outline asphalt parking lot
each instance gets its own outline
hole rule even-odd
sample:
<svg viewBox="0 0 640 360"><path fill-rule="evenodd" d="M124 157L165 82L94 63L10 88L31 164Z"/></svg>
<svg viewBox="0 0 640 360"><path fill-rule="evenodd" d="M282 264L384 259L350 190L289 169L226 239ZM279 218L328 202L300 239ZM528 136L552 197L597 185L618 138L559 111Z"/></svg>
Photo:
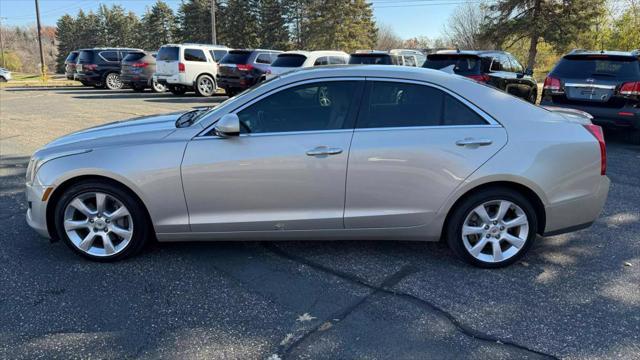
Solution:
<svg viewBox="0 0 640 360"><path fill-rule="evenodd" d="M93 263L79 258L61 243L50 243L30 230L25 222L24 175L30 153L52 139L73 130L142 115L172 111L220 102L224 97L203 98L123 91L113 92L83 88L52 89L0 89L0 358L114 358L255 359L302 358L324 359L485 358L640 359L640 146L627 145L618 134L608 134L609 172L613 184L602 216L591 228L571 234L539 239L524 260L502 270L479 270L459 262L443 244L377 241L307 242L231 242L196 244L153 244L138 257L114 264Z"/></svg>

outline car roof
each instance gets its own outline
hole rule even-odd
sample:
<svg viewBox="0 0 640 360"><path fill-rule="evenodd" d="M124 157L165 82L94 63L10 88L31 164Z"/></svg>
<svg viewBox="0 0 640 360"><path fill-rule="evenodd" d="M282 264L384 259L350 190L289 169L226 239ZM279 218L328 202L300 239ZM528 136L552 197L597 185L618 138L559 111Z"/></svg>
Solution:
<svg viewBox="0 0 640 360"><path fill-rule="evenodd" d="M290 51L287 51L280 54L279 55L293 54L297 55L312 56L348 56L350 55L345 52L342 51L326 50L310 51L298 50L294 50Z"/></svg>
<svg viewBox="0 0 640 360"><path fill-rule="evenodd" d="M165 44L160 47L182 47L189 46L196 47L194 46L210 48L223 49L231 49L224 45L205 44L195 43L183 43L181 44Z"/></svg>
<svg viewBox="0 0 640 360"><path fill-rule="evenodd" d="M507 52L498 50L440 50L433 54L428 54L431 55L447 54L454 55L458 54L463 55L467 55L488 56L494 54L500 54L511 55Z"/></svg>
<svg viewBox="0 0 640 360"><path fill-rule="evenodd" d="M564 56L579 55L602 55L621 56L636 57L640 57L640 49L631 51L621 51L599 50L574 49Z"/></svg>
<svg viewBox="0 0 640 360"><path fill-rule="evenodd" d="M119 51L123 50L130 51L144 51L144 50L137 48L119 48L113 47L115 48L107 47L98 47L94 48L90 48L80 49L76 51Z"/></svg>
<svg viewBox="0 0 640 360"><path fill-rule="evenodd" d="M272 52L281 53L284 52L279 50L263 49L233 49L229 51L247 52Z"/></svg>

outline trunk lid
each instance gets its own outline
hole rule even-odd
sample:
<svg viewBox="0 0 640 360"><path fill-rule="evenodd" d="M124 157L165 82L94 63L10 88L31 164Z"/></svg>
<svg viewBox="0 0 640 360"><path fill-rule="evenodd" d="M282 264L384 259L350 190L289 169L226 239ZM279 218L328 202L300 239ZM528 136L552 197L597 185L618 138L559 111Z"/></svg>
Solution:
<svg viewBox="0 0 640 360"><path fill-rule="evenodd" d="M158 52L156 59L156 73L159 75L167 75L171 76L179 73L180 48L176 46L162 46Z"/></svg>
<svg viewBox="0 0 640 360"><path fill-rule="evenodd" d="M241 74L241 70L238 69L238 65L245 65L249 60L252 51L236 50L231 50L228 54L224 56L220 62L218 69L218 75L222 77L239 78Z"/></svg>

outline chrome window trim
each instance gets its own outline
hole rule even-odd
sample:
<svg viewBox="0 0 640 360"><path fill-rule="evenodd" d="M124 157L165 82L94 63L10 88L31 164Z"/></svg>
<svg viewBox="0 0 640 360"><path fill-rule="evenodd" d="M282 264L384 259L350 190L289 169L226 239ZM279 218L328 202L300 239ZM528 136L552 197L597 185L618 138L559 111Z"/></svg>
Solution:
<svg viewBox="0 0 640 360"><path fill-rule="evenodd" d="M280 136L307 135L331 133L353 133L355 129L332 129L330 130L316 130L302 131L280 132L260 133L250 134L252 133L245 134L241 134L237 137L243 138L244 137L252 138L259 137ZM214 135L201 135L193 139L195 140L199 140L215 138L216 139L229 139Z"/></svg>
<svg viewBox="0 0 640 360"><path fill-rule="evenodd" d="M363 75L362 77L333 77L310 79L295 82L273 89L254 98L230 111L226 113L237 113L252 105L268 96L287 89L298 86L312 83L334 81L366 81L366 79ZM218 119L216 119L206 128L195 137L200 137L209 138L218 136L210 136L204 135L212 130ZM344 130L353 131L353 129L333 129L329 130L312 130L301 132L295 132L296 133L325 132L327 131ZM278 132L277 134L281 134L294 133L294 132ZM259 133L262 134L275 134L277 133ZM257 133L252 135L258 135Z"/></svg>
<svg viewBox="0 0 640 360"><path fill-rule="evenodd" d="M486 125L470 125L473 126L478 126L497 125L501 127L503 126L486 112L465 98L454 92L446 88L434 83L426 81L408 79L373 77L367 77L367 81L379 81L394 82L409 83L432 87L442 91L460 101L478 115L488 122ZM465 126L470 126L468 125L438 125L436 126L429 126L429 128L434 128L454 126L454 127ZM411 129L416 127L407 127Z"/></svg>
<svg viewBox="0 0 640 360"><path fill-rule="evenodd" d="M387 127L365 128L356 128L355 132L381 131L400 131L423 130L432 130L436 129L438 130L455 129L466 128L464 129L473 128L502 128L502 126L497 124L488 124L484 125L448 125L426 126L417 126L395 127Z"/></svg>
<svg viewBox="0 0 640 360"><path fill-rule="evenodd" d="M614 85L606 85L598 84L578 83L565 83L565 87L569 87L588 88L602 89L609 90L613 90L617 87Z"/></svg>

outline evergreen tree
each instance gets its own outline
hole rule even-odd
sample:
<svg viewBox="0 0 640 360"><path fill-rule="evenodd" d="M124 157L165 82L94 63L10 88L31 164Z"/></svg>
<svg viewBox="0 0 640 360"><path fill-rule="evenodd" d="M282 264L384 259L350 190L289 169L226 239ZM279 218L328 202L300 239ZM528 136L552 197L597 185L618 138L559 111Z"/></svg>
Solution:
<svg viewBox="0 0 640 360"><path fill-rule="evenodd" d="M58 53L56 59L56 72L64 72L64 61L70 52L77 49L79 44L78 43L76 21L72 16L66 14L59 18L56 25L57 29L56 35L58 43Z"/></svg>
<svg viewBox="0 0 640 360"><path fill-rule="evenodd" d="M350 52L359 49L372 49L377 43L377 30L373 17L371 5L364 0L353 0L349 1L339 0L327 0L325 1L315 1L310 7L309 20L304 29L307 45L310 50L327 50L332 49Z"/></svg>
<svg viewBox="0 0 640 360"><path fill-rule="evenodd" d="M172 43L177 30L176 21L173 11L163 0L158 0L151 8L147 8L147 10L143 16L141 22L140 40L138 46L150 50L156 50L164 44Z"/></svg>
<svg viewBox="0 0 640 360"><path fill-rule="evenodd" d="M289 48L289 35L284 16L284 7L281 0L261 0L259 4L259 23L260 47L274 49L285 50Z"/></svg>
<svg viewBox="0 0 640 360"><path fill-rule="evenodd" d="M78 48L86 48L106 46L106 44L102 35L102 28L99 17L95 13L91 12L85 15L84 11L79 10L76 20L78 45L77 43Z"/></svg>
<svg viewBox="0 0 640 360"><path fill-rule="evenodd" d="M133 12L126 13L123 7L119 5L113 5L110 9L105 5L101 5L98 11L97 15L100 19L101 36L106 46L123 47L137 47L138 33L140 29L139 24L139 20Z"/></svg>
<svg viewBox="0 0 640 360"><path fill-rule="evenodd" d="M529 45L527 67L534 69L537 54L538 44L543 41L552 45L558 51L562 51L565 47L574 42L580 34L585 32L591 27L595 20L604 10L604 0L498 0L488 7L493 12L488 17L483 32L485 38L499 45L503 44L508 40L515 42L522 39L528 39Z"/></svg>
<svg viewBox="0 0 640 360"><path fill-rule="evenodd" d="M311 7L313 0L281 0L284 13L289 30L292 44L292 47L296 49L305 49L307 44L307 38L304 30L309 22Z"/></svg>
<svg viewBox="0 0 640 360"><path fill-rule="evenodd" d="M177 18L178 18L179 28L177 32L177 38L182 42L205 43L211 43L211 19L210 10L211 0L184 0L179 7ZM220 15L215 19L221 19Z"/></svg>
<svg viewBox="0 0 640 360"><path fill-rule="evenodd" d="M225 25L226 40L229 47L236 48L254 48L259 46L260 42L257 10L258 8L257 0L228 0L226 4L225 13L229 19Z"/></svg>

